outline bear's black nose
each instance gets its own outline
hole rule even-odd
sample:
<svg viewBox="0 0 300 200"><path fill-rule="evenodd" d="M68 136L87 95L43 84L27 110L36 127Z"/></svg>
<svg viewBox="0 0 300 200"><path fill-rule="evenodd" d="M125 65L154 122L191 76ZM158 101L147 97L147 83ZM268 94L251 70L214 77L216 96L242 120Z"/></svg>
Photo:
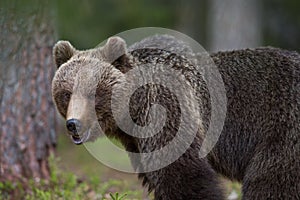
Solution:
<svg viewBox="0 0 300 200"><path fill-rule="evenodd" d="M76 119L70 119L66 121L66 126L68 130L74 134L78 135L76 134L79 132L81 125L80 121Z"/></svg>

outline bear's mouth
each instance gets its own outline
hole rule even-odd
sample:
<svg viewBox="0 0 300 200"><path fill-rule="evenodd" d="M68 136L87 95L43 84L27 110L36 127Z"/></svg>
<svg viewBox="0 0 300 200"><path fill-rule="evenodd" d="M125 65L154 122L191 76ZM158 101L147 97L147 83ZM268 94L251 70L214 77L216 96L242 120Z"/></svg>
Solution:
<svg viewBox="0 0 300 200"><path fill-rule="evenodd" d="M90 135L90 129L89 129L85 132L80 136L81 135L72 135L71 137L74 143L74 144L79 145L87 141Z"/></svg>

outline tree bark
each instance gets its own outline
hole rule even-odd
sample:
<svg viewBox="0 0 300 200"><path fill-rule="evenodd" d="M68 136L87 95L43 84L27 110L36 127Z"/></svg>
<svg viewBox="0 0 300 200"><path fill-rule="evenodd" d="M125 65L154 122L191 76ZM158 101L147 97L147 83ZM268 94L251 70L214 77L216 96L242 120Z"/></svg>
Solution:
<svg viewBox="0 0 300 200"><path fill-rule="evenodd" d="M48 156L54 150L56 143L56 114L53 105L51 95L51 80L54 73L54 69L52 61L52 49L55 35L48 1L13 1L2 1L0 4L0 94L0 182L5 181L20 181L26 183L30 177L36 180L49 177Z"/></svg>
<svg viewBox="0 0 300 200"><path fill-rule="evenodd" d="M210 50L214 51L236 49L254 47L258 47L261 43L262 38L261 19L261 1L257 0L213 0L209 1L210 8L209 11L208 23Z"/></svg>

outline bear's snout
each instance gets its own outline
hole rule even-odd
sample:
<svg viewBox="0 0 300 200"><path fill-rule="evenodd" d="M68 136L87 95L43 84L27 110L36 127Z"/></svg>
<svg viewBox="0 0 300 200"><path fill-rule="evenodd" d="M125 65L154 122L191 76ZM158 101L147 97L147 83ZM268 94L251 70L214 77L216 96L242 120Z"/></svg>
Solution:
<svg viewBox="0 0 300 200"><path fill-rule="evenodd" d="M66 124L67 129L71 134L72 132L72 136L78 136L78 134L80 131L81 126L81 122L78 120L73 118L68 120L67 119Z"/></svg>

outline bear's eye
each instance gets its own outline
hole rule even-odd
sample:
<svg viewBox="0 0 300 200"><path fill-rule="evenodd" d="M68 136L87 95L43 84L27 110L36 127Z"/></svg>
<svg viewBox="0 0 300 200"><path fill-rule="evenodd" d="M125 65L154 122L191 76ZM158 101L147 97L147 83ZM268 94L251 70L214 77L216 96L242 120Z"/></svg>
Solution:
<svg viewBox="0 0 300 200"><path fill-rule="evenodd" d="M66 114L68 106L72 93L68 91L64 91L66 90L62 91L61 91L55 94L54 97L56 103L59 111L62 116L65 117L66 117Z"/></svg>
<svg viewBox="0 0 300 200"><path fill-rule="evenodd" d="M62 96L64 102L69 102L70 101L71 93L69 92L64 92Z"/></svg>

